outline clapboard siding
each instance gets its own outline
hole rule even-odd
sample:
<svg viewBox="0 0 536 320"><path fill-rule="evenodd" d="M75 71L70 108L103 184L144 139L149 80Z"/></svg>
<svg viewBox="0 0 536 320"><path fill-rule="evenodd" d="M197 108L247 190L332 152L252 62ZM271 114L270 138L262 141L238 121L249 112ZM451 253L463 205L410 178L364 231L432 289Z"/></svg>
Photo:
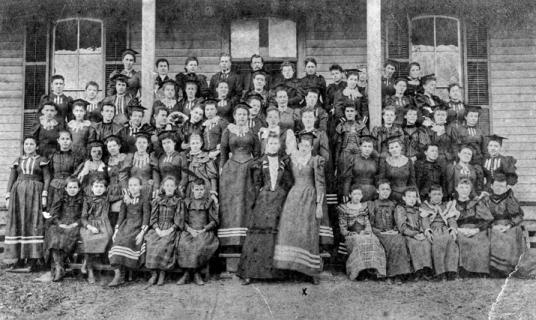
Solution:
<svg viewBox="0 0 536 320"><path fill-rule="evenodd" d="M518 30L508 30L503 26L490 29L490 65L492 108L492 120L493 133L504 136L508 138L503 147L503 153L513 155L518 161L517 166L520 179L514 190L521 201L534 201L536 194L536 162L534 150L536 146L536 112L533 107L536 102L536 81L534 77L536 70L536 37L534 32L528 32L524 27L522 32Z"/></svg>

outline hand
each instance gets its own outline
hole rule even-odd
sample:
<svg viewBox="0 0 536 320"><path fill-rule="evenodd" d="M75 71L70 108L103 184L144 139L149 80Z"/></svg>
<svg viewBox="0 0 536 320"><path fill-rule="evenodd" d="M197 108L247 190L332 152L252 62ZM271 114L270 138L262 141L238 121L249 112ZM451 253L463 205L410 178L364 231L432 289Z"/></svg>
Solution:
<svg viewBox="0 0 536 320"><path fill-rule="evenodd" d="M423 120L423 125L427 127L429 127L433 125L433 121L430 118L426 117L425 118L424 122ZM432 129L434 129L433 127Z"/></svg>
<svg viewBox="0 0 536 320"><path fill-rule="evenodd" d="M205 233L207 231L206 228L204 228L200 230L199 229L198 234Z"/></svg>
<svg viewBox="0 0 536 320"><path fill-rule="evenodd" d="M198 235L198 231L194 229L189 227L187 230L191 235L191 236L195 238Z"/></svg>
<svg viewBox="0 0 536 320"><path fill-rule="evenodd" d="M422 241L426 239L425 235L422 233L420 233L416 235L413 237L417 240Z"/></svg>
<svg viewBox="0 0 536 320"><path fill-rule="evenodd" d="M211 197L214 201L216 205L217 204L219 203L218 199L215 194L212 194Z"/></svg>
<svg viewBox="0 0 536 320"><path fill-rule="evenodd" d="M451 238L455 241L457 240L457 235L455 231L453 230L451 230L450 233Z"/></svg>
<svg viewBox="0 0 536 320"><path fill-rule="evenodd" d="M484 198L482 197L488 196L489 198L490 194L488 192L484 191L482 191L479 196L479 198Z"/></svg>
<svg viewBox="0 0 536 320"><path fill-rule="evenodd" d="M384 231L380 233L383 234L390 235L394 235L398 234L398 231L392 230L387 230L389 231Z"/></svg>
<svg viewBox="0 0 536 320"><path fill-rule="evenodd" d="M427 230L425 233L425 235L427 239L430 243L433 243L433 232L431 230Z"/></svg>
<svg viewBox="0 0 536 320"><path fill-rule="evenodd" d="M99 230L97 228L90 225L88 225L87 228L89 230L94 234L98 234L99 232Z"/></svg>
<svg viewBox="0 0 536 320"><path fill-rule="evenodd" d="M212 159L216 159L217 157L220 153L220 151L218 150L213 151L209 152L209 157Z"/></svg>
<svg viewBox="0 0 536 320"><path fill-rule="evenodd" d="M135 241L136 239L136 245L140 245L143 241L144 237L144 232L143 230L136 236Z"/></svg>
<svg viewBox="0 0 536 320"><path fill-rule="evenodd" d="M46 196L42 196L42 207L45 208L46 208L47 204L47 198Z"/></svg>
<svg viewBox="0 0 536 320"><path fill-rule="evenodd" d="M321 220L323 216L322 203L317 203L316 212L316 219Z"/></svg>
<svg viewBox="0 0 536 320"><path fill-rule="evenodd" d="M126 189L122 189L122 193L124 198L123 197L123 201L126 203L124 204L131 204L132 200L130 196L129 197L129 193Z"/></svg>
<svg viewBox="0 0 536 320"><path fill-rule="evenodd" d="M155 228L155 231L160 238L163 237L162 230L161 231L158 227L156 230Z"/></svg>
<svg viewBox="0 0 536 320"><path fill-rule="evenodd" d="M73 228L78 226L78 224L76 223L71 223L73 224L69 225L69 228Z"/></svg>
<svg viewBox="0 0 536 320"><path fill-rule="evenodd" d="M49 212L43 211L42 214L45 219L49 219L51 218L51 214Z"/></svg>
<svg viewBox="0 0 536 320"><path fill-rule="evenodd" d="M70 227L69 226L65 224L59 224L59 227L66 229Z"/></svg>
<svg viewBox="0 0 536 320"><path fill-rule="evenodd" d="M416 158L418 157L414 156L409 159L413 160L411 161L414 162L418 159Z"/></svg>
<svg viewBox="0 0 536 320"><path fill-rule="evenodd" d="M333 116L335 113L335 108L333 108L329 111Z"/></svg>

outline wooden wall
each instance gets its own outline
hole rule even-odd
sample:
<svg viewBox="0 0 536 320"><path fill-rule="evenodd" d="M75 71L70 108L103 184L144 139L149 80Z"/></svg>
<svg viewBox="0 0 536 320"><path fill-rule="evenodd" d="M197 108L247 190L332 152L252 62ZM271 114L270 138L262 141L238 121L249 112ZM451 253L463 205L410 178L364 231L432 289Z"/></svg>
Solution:
<svg viewBox="0 0 536 320"><path fill-rule="evenodd" d="M490 58L491 80L491 101L492 105L491 118L492 132L508 138L505 142L502 153L512 155L518 160L517 164L519 176L519 182L514 189L516 194L521 201L536 202L536 110L535 106L536 102L536 48L536 27L531 27L527 21L527 28L518 28L499 26L490 29Z"/></svg>

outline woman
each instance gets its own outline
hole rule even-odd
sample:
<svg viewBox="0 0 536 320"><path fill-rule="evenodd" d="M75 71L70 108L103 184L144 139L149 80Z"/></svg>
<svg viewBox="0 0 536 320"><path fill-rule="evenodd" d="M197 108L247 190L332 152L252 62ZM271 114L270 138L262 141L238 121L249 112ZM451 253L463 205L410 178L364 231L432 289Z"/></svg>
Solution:
<svg viewBox="0 0 536 320"><path fill-rule="evenodd" d="M175 131L162 131L158 136L163 149L163 154L159 157L158 162L158 170L161 180L163 180L168 177L173 177L176 181L180 181L182 177L182 173L180 169L181 168L186 166L184 157L176 150L177 138Z"/></svg>
<svg viewBox="0 0 536 320"><path fill-rule="evenodd" d="M299 108L299 104L303 99L305 95L304 88L303 84L301 80L295 77L296 70L294 65L288 61L285 61L281 64L280 69L281 73L276 76L273 80L272 87L274 88L281 85L285 86L287 88L288 98L288 105L293 109ZM270 94L269 99L271 103L275 103L276 97L276 93L274 90L270 90Z"/></svg>
<svg viewBox="0 0 536 320"><path fill-rule="evenodd" d="M420 76L421 72L421 68L420 64L416 62L413 62L409 64L408 69L409 76L407 78L407 86L406 95L411 98L414 98L417 94L418 93L422 93L422 86Z"/></svg>
<svg viewBox="0 0 536 320"><path fill-rule="evenodd" d="M447 176L446 174L448 196L451 197L455 193L455 189L457 185L462 178L467 178L472 184L473 195L480 193L483 189L484 177L482 168L478 165L474 165L470 164L474 150L469 146L463 145L458 154L459 161L455 165L451 164L447 167Z"/></svg>
<svg viewBox="0 0 536 320"><path fill-rule="evenodd" d="M383 122L381 126L377 126L372 129L371 135L375 137L376 141L375 149L380 155L382 159L383 159L389 156L387 143L390 137L396 136L400 137L401 135L401 140L404 139L404 133L401 127L394 125L396 117L396 110L394 106L388 106L382 110L383 116Z"/></svg>
<svg viewBox="0 0 536 320"><path fill-rule="evenodd" d="M137 52L131 49L126 49L122 54L122 61L124 68L122 71L115 70L110 74L109 79L111 79L120 74L127 77L127 92L133 97L137 97L138 93L141 89L141 71L138 72L133 69L134 64L136 61L136 56ZM107 96L115 95L115 81L110 81L108 87Z"/></svg>
<svg viewBox="0 0 536 320"><path fill-rule="evenodd" d="M399 78L394 81L395 94L391 96L387 97L384 103L384 107L387 106L393 106L396 108L396 112L395 125L402 126L404 122L404 116L408 106L412 104L412 100L406 95L407 89L408 84L406 79L402 78Z"/></svg>
<svg viewBox="0 0 536 320"><path fill-rule="evenodd" d="M169 110L169 114L176 111L182 111L177 100L177 94L178 84L173 80L169 79L161 83L160 87L164 95L164 97L160 100L156 100L153 105L152 112L150 120L152 125L154 123L154 119L155 111L157 107L162 106Z"/></svg>
<svg viewBox="0 0 536 320"><path fill-rule="evenodd" d="M506 138L494 134L489 136L488 137L487 149L489 156L485 157L482 168L486 179L485 190L489 190L491 186L494 176L499 173L505 175L507 180L507 185L511 187L517 184L518 178L516 165L517 161L513 156L506 156L501 154L502 143Z"/></svg>
<svg viewBox="0 0 536 320"><path fill-rule="evenodd" d="M319 255L319 239L320 221L324 215L323 210L323 199L325 195L324 165L325 161L323 157L312 155L314 136L311 132L300 134L299 149L291 155L291 171L295 182L287 197L282 211L275 243L274 262L274 267L278 269L293 270L300 272L312 277L313 284L318 285L321 268L321 259Z"/></svg>
<svg viewBox="0 0 536 320"><path fill-rule="evenodd" d="M90 196L92 194L91 187L94 179L98 177L102 177L107 180L108 178L108 169L103 159L104 149L104 145L100 140L95 140L88 143L87 152L87 160L80 165L74 174L82 183L82 187L86 196Z"/></svg>
<svg viewBox="0 0 536 320"><path fill-rule="evenodd" d="M187 174L183 175L179 185L181 190L186 198L193 198L192 188L195 179L202 179L204 182L204 189L205 191L204 198L212 198L215 204L218 204L218 190L217 192L218 171L214 161L209 157L209 153L205 151L202 151L203 141L202 135L199 133L192 133L189 137L189 152L184 152L184 167L196 174L195 175Z"/></svg>
<svg viewBox="0 0 536 320"><path fill-rule="evenodd" d="M35 140L42 156L47 159L51 154L57 150L57 141L60 132L66 129L63 121L59 122L56 120L57 108L56 104L52 101L45 101L38 111L38 115L41 114L31 130L30 134Z"/></svg>
<svg viewBox="0 0 536 320"><path fill-rule="evenodd" d="M229 122L223 118L217 115L217 109L218 101L214 99L207 99L204 103L204 109L207 120L203 122L203 130L202 128L203 136L203 150L208 152L211 159L215 161L215 164L217 168L220 163L220 145L223 133L229 124Z"/></svg>
<svg viewBox="0 0 536 320"><path fill-rule="evenodd" d="M419 109L419 111L422 117L419 122L427 126L429 125L429 121L431 121L432 115L436 106L443 105L444 103L441 98L435 95L437 80L434 75L429 75L422 79L424 93L418 93L415 98L415 104Z"/></svg>
<svg viewBox="0 0 536 320"><path fill-rule="evenodd" d="M402 204L404 203L403 198L405 189L410 186L416 186L413 162L402 153L402 143L398 136L394 136L389 138L387 142L390 156L380 160L380 179L386 179L390 182L392 190L390 199Z"/></svg>
<svg viewBox="0 0 536 320"><path fill-rule="evenodd" d="M80 164L83 158L79 157L73 152L71 147L72 143L71 133L68 131L63 131L59 133L58 143L61 149L53 153L49 156L48 162L49 172L52 179L48 191L48 202L51 206L57 198L61 198L66 184L65 179L73 174Z"/></svg>
<svg viewBox="0 0 536 320"><path fill-rule="evenodd" d="M304 88L308 88L313 87L317 88L320 92L319 102L321 102L321 106L326 109L327 104L326 90L327 88L326 81L322 75L317 75L317 63L316 59L311 57L312 58L306 58L304 62L305 70L306 75L301 79L302 85Z"/></svg>
<svg viewBox="0 0 536 320"><path fill-rule="evenodd" d="M199 81L192 79L185 79L184 82L185 90L185 94L179 102L179 111L189 117L191 111L196 107L201 105L203 99L198 96L200 85Z"/></svg>
<svg viewBox="0 0 536 320"><path fill-rule="evenodd" d="M350 193L350 186L357 184L361 186L362 196L362 201L365 202L374 200L376 195L375 181L379 166L378 165L378 158L374 153L375 138L371 136L362 136L360 143L360 151L349 158L348 166L346 167L346 171L341 172L342 189L340 194L345 204L348 200L348 196Z"/></svg>
<svg viewBox="0 0 536 320"><path fill-rule="evenodd" d="M229 83L225 81L221 81L217 83L216 91L218 95L216 100L217 104L217 115L221 118L225 119L229 123L233 122L233 114L234 104L233 100L229 96ZM203 102L206 103L208 99Z"/></svg>
<svg viewBox="0 0 536 320"><path fill-rule="evenodd" d="M210 96L210 91L208 87L207 80L206 76L202 75L196 73L198 68L199 62L197 58L192 56L187 58L185 62L185 71L177 74L175 79L178 85L182 92L183 99L187 96L186 91L186 82L189 80L193 80L197 81L199 85L198 96L205 98Z"/></svg>
<svg viewBox="0 0 536 320"><path fill-rule="evenodd" d="M288 168L289 158L277 152L281 149L279 135L270 132L266 140L266 153L252 164L252 169L255 188L258 194L253 212L247 219L248 232L245 240L238 269L238 275L244 279L243 285L249 285L255 279L267 279L278 278L283 275L273 267L274 250L279 220L288 192L292 185L292 177Z"/></svg>
<svg viewBox="0 0 536 320"><path fill-rule="evenodd" d="M148 133L144 132L138 132L136 135L136 142L135 144L137 152L128 154L124 162L124 170L128 171L130 177L138 177L142 182L142 189L141 193L143 198L154 199L157 195L157 191L160 185L160 175L158 171L158 164L155 156L152 152L151 155L148 150L150 141L150 137Z"/></svg>
<svg viewBox="0 0 536 320"><path fill-rule="evenodd" d="M189 119L180 125L177 134L179 138L182 142L181 147L182 150L186 150L189 148L188 141L190 135L194 133L198 133L202 136L203 132L201 131L204 129L203 125L204 115L204 111L201 105L197 105L192 108L190 112Z"/></svg>
<svg viewBox="0 0 536 320"><path fill-rule="evenodd" d="M128 180L130 178L128 170L124 170L124 163L126 159L126 154L120 152L122 146L121 139L118 137L113 135L106 138L105 143L107 149L108 155L107 168L108 166L109 185L107 191L109 196L118 196L122 194L122 190L127 188ZM122 202L123 201L119 201L112 204L110 208L109 219L112 226L116 225Z"/></svg>
<svg viewBox="0 0 536 320"><path fill-rule="evenodd" d="M471 146L473 150L471 164L483 166L484 160L488 155L487 146L487 139L482 129L479 128L478 124L481 107L479 106L467 106L465 109L465 124L459 126L456 130L452 130L453 148L454 152L460 151L460 146L465 145Z"/></svg>
<svg viewBox="0 0 536 320"><path fill-rule="evenodd" d="M259 134L260 141L261 145L261 153L265 155L267 144L268 136L272 133L279 137L281 148L277 151L281 155L287 155L291 154L297 148L296 144L296 140L294 132L290 129L282 129L280 126L280 111L274 107L268 107L266 121L268 123L268 127L261 128Z"/></svg>
<svg viewBox="0 0 536 320"><path fill-rule="evenodd" d="M78 99L73 102L72 108L73 120L68 121L67 126L68 130L71 132L72 148L73 151L77 157L83 159L85 155L86 151L86 146L89 139L91 124L90 120L85 120L86 112L87 102L81 99Z"/></svg>
<svg viewBox="0 0 536 320"><path fill-rule="evenodd" d="M353 105L356 111L356 119L363 123L367 123L369 114L367 101L357 88L358 79L359 75L359 70L352 69L346 71L347 83L347 87L340 92L335 94L334 110L334 115L337 121L338 120L345 116L344 115L345 110L347 105Z"/></svg>
<svg viewBox="0 0 536 320"><path fill-rule="evenodd" d="M11 168L10 176L8 181L6 198L7 216L5 242L5 249L3 262L7 264L16 264L15 268L23 265L25 260L30 271L35 268L36 260L43 257L43 247L45 228L42 210L47 204L47 194L50 178L46 159L37 153L38 148L36 138L28 137L23 140L23 155L15 160Z"/></svg>
<svg viewBox="0 0 536 320"><path fill-rule="evenodd" d="M233 112L235 124L231 124L224 130L221 142L220 183L220 227L218 231L218 237L223 250L239 252L246 236L245 220L252 212L255 200L255 190L250 172L253 159L260 155L260 143L257 136L248 128L249 110L250 106L244 103L239 103Z"/></svg>
<svg viewBox="0 0 536 320"><path fill-rule="evenodd" d="M280 122L279 125L282 129L290 129L294 132L296 132L299 125L298 113L288 105L289 99L288 101L289 96L286 86L280 85L274 89L275 93L276 106L279 111ZM274 106L273 102L270 106Z"/></svg>
<svg viewBox="0 0 536 320"><path fill-rule="evenodd" d="M397 63L391 60L389 60L385 62L384 66L384 70L383 74L381 78L382 84L382 97L384 100L386 96L391 96L395 93L394 84L394 77L393 77L397 67Z"/></svg>

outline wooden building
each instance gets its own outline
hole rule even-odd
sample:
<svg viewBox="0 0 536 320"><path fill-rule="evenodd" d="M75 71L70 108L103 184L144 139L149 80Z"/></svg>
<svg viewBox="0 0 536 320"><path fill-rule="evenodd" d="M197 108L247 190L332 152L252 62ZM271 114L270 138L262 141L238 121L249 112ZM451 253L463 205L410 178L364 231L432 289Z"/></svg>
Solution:
<svg viewBox="0 0 536 320"><path fill-rule="evenodd" d="M536 28L533 22L536 17L536 8L530 1L516 0L471 1L375 0L273 0L269 1L249 0L122 0L108 1L26 0L18 1L8 0L0 4L0 156L0 195L5 194L10 165L20 153L22 137L36 117L39 97L50 89L49 79L55 72L66 75L67 95L79 96L88 80L96 80L104 89L109 73L121 66L121 50L130 47L140 52L134 69L143 71L142 101L146 106L152 105L154 60L166 57L170 62L170 73L175 74L183 70L185 58L196 55L200 62L199 72L209 77L219 71L218 58L221 52L232 53L234 69L243 70L248 68L250 54L259 53L265 58L267 69L275 70L282 61L289 60L297 64L298 76L304 76L303 62L306 57L316 57L319 72L330 82L329 65L337 63L346 68L368 65L372 122L378 124L380 120L379 91L382 61L388 58L399 62L398 75L406 75L406 65L415 59L423 65L423 74L434 73L439 77L438 85L443 95L448 82L454 79L462 85L465 102L484 107L480 125L485 131L508 137L503 152L518 159L519 182L513 190L527 208L528 215L536 204L536 107Z"/></svg>

